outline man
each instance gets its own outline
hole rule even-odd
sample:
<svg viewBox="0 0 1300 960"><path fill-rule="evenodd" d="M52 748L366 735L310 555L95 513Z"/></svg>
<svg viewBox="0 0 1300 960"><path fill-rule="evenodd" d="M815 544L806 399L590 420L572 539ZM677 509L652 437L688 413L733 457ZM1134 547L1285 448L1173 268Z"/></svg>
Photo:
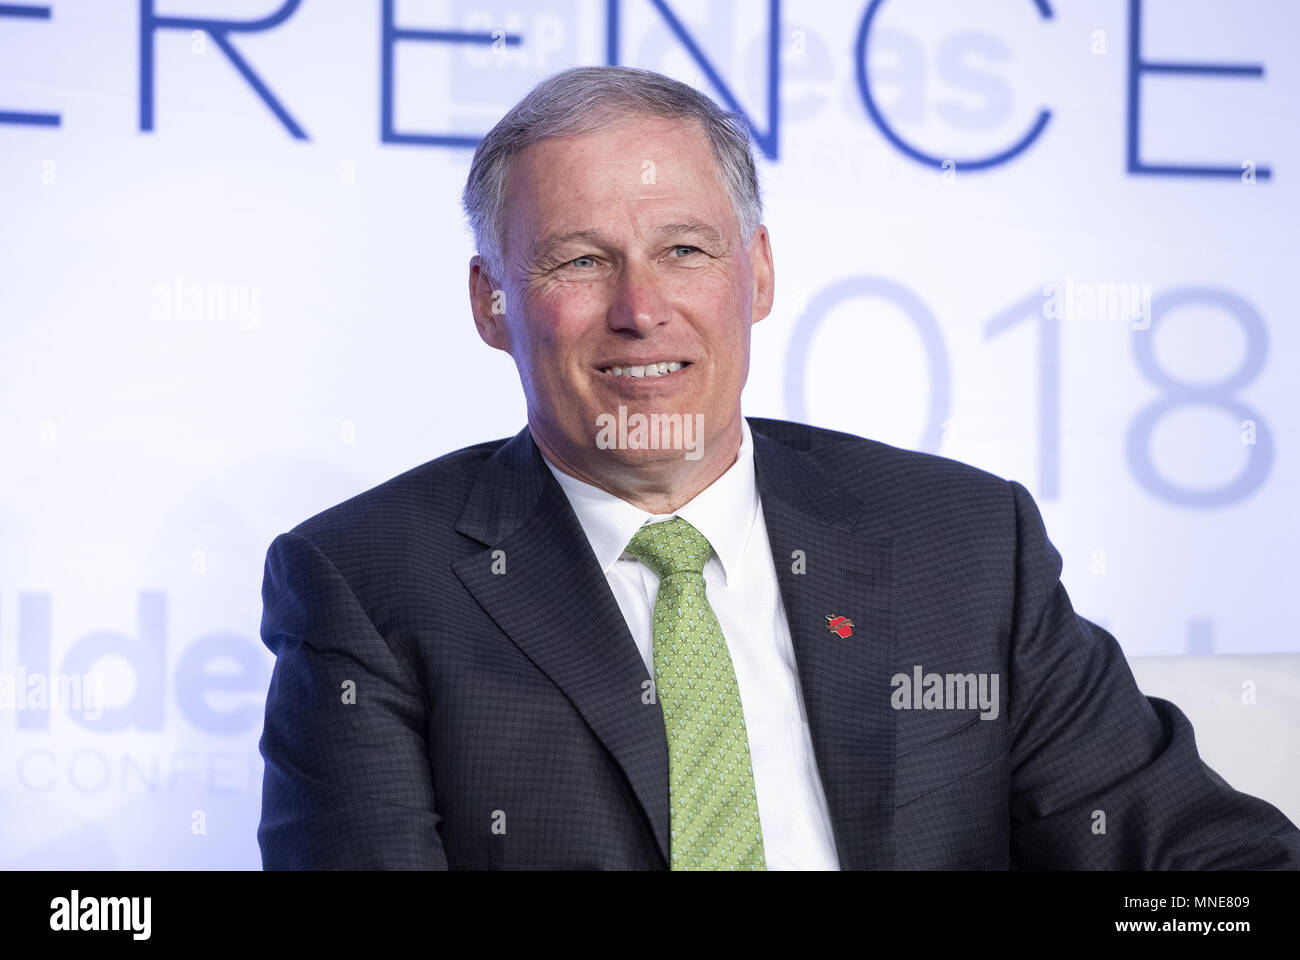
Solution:
<svg viewBox="0 0 1300 960"><path fill-rule="evenodd" d="M527 401L528 425L511 439L481 443L429 462L303 522L269 547L262 638L277 655L261 745L266 764L260 841L265 868L613 868L617 869L1220 868L1300 866L1300 832L1270 804L1234 791L1198 758L1189 721L1172 703L1141 696L1113 636L1074 613L1059 579L1062 563L1025 488L968 466L819 428L741 416L751 326L771 311L775 270L744 124L689 87L649 72L611 67L570 69L540 84L492 130L475 151L464 199L479 251L468 271L473 316L482 340L514 358Z"/></svg>

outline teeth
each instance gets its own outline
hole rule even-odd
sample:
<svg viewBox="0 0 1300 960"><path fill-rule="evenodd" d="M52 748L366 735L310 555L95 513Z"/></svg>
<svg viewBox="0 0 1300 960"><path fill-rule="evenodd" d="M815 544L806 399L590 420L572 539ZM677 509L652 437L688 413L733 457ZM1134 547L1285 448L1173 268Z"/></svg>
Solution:
<svg viewBox="0 0 1300 960"><path fill-rule="evenodd" d="M681 369L685 364L680 361L661 361L653 364L624 367L617 366L606 368L601 372L615 376L629 376L633 378L649 378L662 376Z"/></svg>

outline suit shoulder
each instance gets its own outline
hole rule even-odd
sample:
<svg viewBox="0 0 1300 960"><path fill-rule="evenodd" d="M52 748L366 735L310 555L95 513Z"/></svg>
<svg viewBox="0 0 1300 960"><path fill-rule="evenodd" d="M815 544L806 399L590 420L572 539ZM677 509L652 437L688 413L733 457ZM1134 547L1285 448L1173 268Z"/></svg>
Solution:
<svg viewBox="0 0 1300 960"><path fill-rule="evenodd" d="M855 489L866 483L875 491L893 486L903 489L911 495L922 495L927 491L942 494L951 492L953 488L984 491L1002 498L1007 496L1007 480L991 472L964 462L930 453L905 449L850 433L783 420L749 417L750 427L779 442L798 450L815 454L819 467L833 479Z"/></svg>
<svg viewBox="0 0 1300 960"><path fill-rule="evenodd" d="M779 420L751 419L751 429L802 452L820 474L864 506L867 529L880 538L905 537L915 541L973 545L996 543L1012 549L1018 524L1015 491L1009 480L976 466L934 454L908 450L848 433Z"/></svg>
<svg viewBox="0 0 1300 960"><path fill-rule="evenodd" d="M858 536L892 543L899 570L906 571L904 582L920 604L949 595L953 584L960 584L963 598L979 597L999 610L1009 610L1014 591L1020 527L1015 487L1008 480L975 466L933 454L907 450L842 432L773 421L751 423L752 429L780 443L799 446L801 470L826 478L819 482L804 476L784 482L831 485L837 496L861 505L853 531Z"/></svg>
<svg viewBox="0 0 1300 960"><path fill-rule="evenodd" d="M500 438L463 447L416 466L311 516L294 526L291 532L312 541L329 556L333 545L347 547L359 537L394 542L408 536L416 529L427 533L430 524L441 524L449 529L459 514L481 466L510 438Z"/></svg>

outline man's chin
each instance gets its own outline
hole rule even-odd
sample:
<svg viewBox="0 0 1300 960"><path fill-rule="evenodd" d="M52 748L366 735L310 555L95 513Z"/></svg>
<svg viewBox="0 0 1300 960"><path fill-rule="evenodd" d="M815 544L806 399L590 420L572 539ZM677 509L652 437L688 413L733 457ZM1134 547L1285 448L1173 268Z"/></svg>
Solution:
<svg viewBox="0 0 1300 960"><path fill-rule="evenodd" d="M602 448L598 447L592 454L593 462L598 468L603 465L616 473L632 469L648 473L660 470L670 472L684 463L698 462L702 458L705 447L702 437L690 447L678 449Z"/></svg>

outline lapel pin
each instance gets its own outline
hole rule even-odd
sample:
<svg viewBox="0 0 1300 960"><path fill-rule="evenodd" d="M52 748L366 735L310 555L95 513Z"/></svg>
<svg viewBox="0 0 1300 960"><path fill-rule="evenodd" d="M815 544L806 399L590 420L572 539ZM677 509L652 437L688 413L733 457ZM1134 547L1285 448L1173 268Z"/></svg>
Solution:
<svg viewBox="0 0 1300 960"><path fill-rule="evenodd" d="M852 632L853 624L851 620L842 616L832 616L828 615L826 618L828 622L828 629L842 638L847 638L852 636Z"/></svg>

